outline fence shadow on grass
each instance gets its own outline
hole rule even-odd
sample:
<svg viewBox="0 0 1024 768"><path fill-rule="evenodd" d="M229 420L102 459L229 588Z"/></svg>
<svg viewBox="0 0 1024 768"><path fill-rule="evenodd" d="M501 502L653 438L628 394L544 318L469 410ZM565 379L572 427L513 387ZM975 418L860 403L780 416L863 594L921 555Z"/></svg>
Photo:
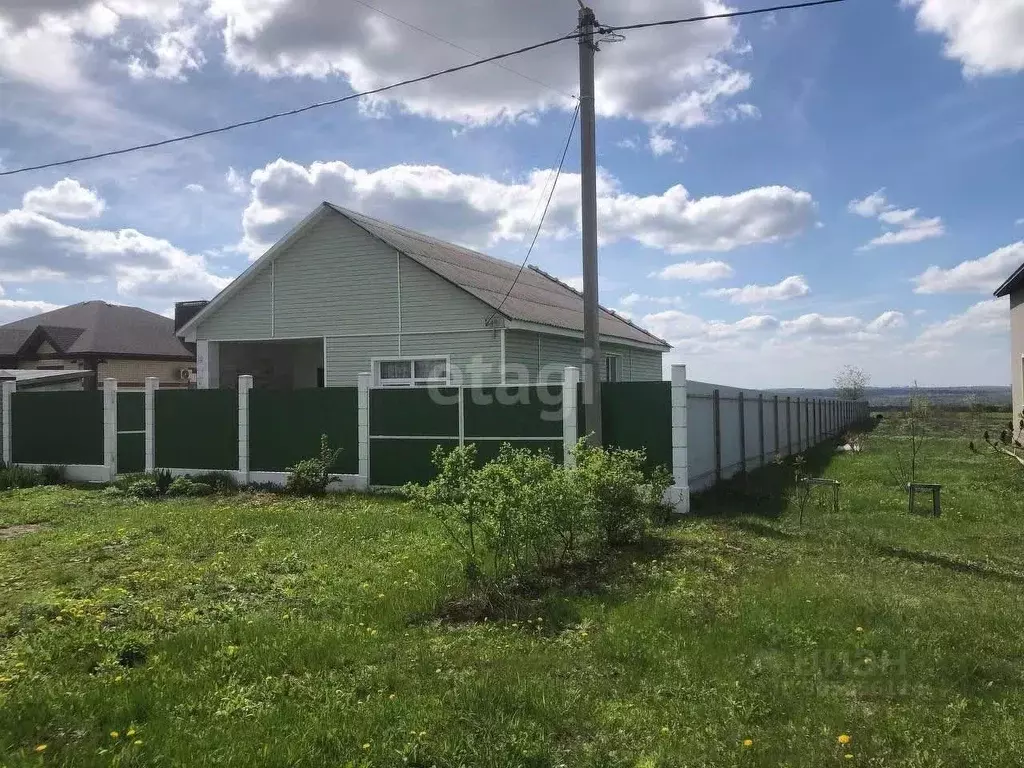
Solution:
<svg viewBox="0 0 1024 768"><path fill-rule="evenodd" d="M691 512L694 517L734 518L742 515L776 519L781 517L796 486L796 472L795 457L791 456L745 473L740 473L704 491L694 494L691 500ZM812 477L820 477L836 455L836 448L843 441L837 436L807 450L802 455L804 459L802 474ZM863 434L874 430L877 421L872 419L847 430L844 434ZM787 535L773 527L761 524L761 533L765 535L782 536ZM747 520L743 524L753 529L760 524Z"/></svg>

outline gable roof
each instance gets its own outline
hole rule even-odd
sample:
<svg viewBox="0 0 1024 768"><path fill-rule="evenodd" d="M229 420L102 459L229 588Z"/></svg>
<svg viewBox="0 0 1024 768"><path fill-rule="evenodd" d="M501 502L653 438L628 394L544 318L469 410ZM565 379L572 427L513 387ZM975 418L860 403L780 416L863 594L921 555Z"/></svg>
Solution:
<svg viewBox="0 0 1024 768"><path fill-rule="evenodd" d="M994 297L1004 297L1015 291L1019 288L1024 287L1024 264L1021 264L994 293Z"/></svg>
<svg viewBox="0 0 1024 768"><path fill-rule="evenodd" d="M327 212L343 216L371 235L457 287L470 294L507 318L583 333L583 300L580 292L535 267L520 271L520 266L412 230L325 202L276 244L178 331L179 335L185 334L259 271L260 267L303 234L305 230ZM601 335L632 342L670 348L667 342L608 309L600 307L599 328Z"/></svg>
<svg viewBox="0 0 1024 768"><path fill-rule="evenodd" d="M90 301L72 305L0 326L0 355L13 356L30 352L43 341L47 341L62 355L110 355L152 358L190 359L195 357L174 334L173 320L137 307L115 305L100 301Z"/></svg>

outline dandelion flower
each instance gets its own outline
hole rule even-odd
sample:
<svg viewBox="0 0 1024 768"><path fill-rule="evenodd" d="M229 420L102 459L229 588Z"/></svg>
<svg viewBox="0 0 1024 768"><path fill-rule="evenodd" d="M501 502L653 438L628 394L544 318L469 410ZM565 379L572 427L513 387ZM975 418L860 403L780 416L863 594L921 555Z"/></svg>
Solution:
<svg viewBox="0 0 1024 768"><path fill-rule="evenodd" d="M117 731L112 731L110 734L111 738L116 739L120 738L119 737L119 732Z"/></svg>
<svg viewBox="0 0 1024 768"><path fill-rule="evenodd" d="M48 745L46 744L40 744L35 747L34 751L38 753L44 752L48 747Z"/></svg>
<svg viewBox="0 0 1024 768"><path fill-rule="evenodd" d="M742 743L745 748L749 748L753 746L753 740L748 738L742 742Z"/></svg>
<svg viewBox="0 0 1024 768"><path fill-rule="evenodd" d="M837 740L840 744L844 745L849 744L852 740L849 735L844 733L839 736Z"/></svg>
<svg viewBox="0 0 1024 768"><path fill-rule="evenodd" d="M864 631L862 626L857 626L855 629L856 632L860 633Z"/></svg>
<svg viewBox="0 0 1024 768"><path fill-rule="evenodd" d="M133 744L136 746L141 746L143 743L144 742L140 739L138 739L133 742Z"/></svg>
<svg viewBox="0 0 1024 768"><path fill-rule="evenodd" d="M661 733L664 734L668 734L669 732L669 728L667 727L662 727L661 729Z"/></svg>
<svg viewBox="0 0 1024 768"><path fill-rule="evenodd" d="M844 753L844 758L848 760L852 760L854 756L854 755L850 753L846 753L845 755Z"/></svg>
<svg viewBox="0 0 1024 768"><path fill-rule="evenodd" d="M134 728L130 728L130 729L126 731L126 736L130 737L134 736L136 732Z"/></svg>
<svg viewBox="0 0 1024 768"><path fill-rule="evenodd" d="M389 700L395 700L396 698L396 694L393 693L389 695Z"/></svg>
<svg viewBox="0 0 1024 768"><path fill-rule="evenodd" d="M366 750L370 749L371 745L370 743L365 743L363 744L362 745L362 749Z"/></svg>

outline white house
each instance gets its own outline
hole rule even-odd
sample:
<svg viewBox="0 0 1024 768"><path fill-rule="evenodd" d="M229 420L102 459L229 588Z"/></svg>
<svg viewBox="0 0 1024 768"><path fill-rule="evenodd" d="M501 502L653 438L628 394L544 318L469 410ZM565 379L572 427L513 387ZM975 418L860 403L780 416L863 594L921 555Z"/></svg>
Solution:
<svg viewBox="0 0 1024 768"><path fill-rule="evenodd" d="M324 202L208 304L187 303L192 316L177 329L178 336L197 345L197 376L201 388L232 387L240 374L252 374L256 387L280 389L356 385L358 373L372 372L374 386L406 386L436 384L520 384L557 380L565 366L582 364L583 306L581 293L541 271L513 264ZM666 342L614 312L601 309L600 324L604 380L661 380L663 353L671 348Z"/></svg>
<svg viewBox="0 0 1024 768"><path fill-rule="evenodd" d="M1011 369L1013 408L1014 417L1019 416L1024 409L1024 263L994 292L996 297L1009 296L1011 310Z"/></svg>

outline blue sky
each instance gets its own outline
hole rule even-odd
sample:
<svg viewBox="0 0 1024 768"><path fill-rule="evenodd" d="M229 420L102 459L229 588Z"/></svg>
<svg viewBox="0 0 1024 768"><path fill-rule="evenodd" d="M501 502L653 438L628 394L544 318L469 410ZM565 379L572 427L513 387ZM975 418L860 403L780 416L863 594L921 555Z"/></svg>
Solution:
<svg viewBox="0 0 1024 768"><path fill-rule="evenodd" d="M624 42L604 45L597 58L602 301L673 342L672 362L687 362L692 377L747 386L822 386L846 363L862 366L877 384L1008 384L1008 307L990 293L1024 258L1024 0L850 0L834 6L630 33ZM96 298L167 312L175 300L209 297L323 198L518 261L522 258L571 120L576 81L576 47L566 43L494 66L396 91L373 103L350 103L172 147L0 179L0 320L11 320L60 304ZM384 84L470 60L472 56L352 0L41 0L0 0L0 164L6 169L155 140ZM376 8L483 56L571 31L576 16L574 2L473 0L428 4L407 0L373 0ZM574 140L532 263L571 282L580 275L578 146ZM615 24L755 7L753 0L594 0L600 21Z"/></svg>

